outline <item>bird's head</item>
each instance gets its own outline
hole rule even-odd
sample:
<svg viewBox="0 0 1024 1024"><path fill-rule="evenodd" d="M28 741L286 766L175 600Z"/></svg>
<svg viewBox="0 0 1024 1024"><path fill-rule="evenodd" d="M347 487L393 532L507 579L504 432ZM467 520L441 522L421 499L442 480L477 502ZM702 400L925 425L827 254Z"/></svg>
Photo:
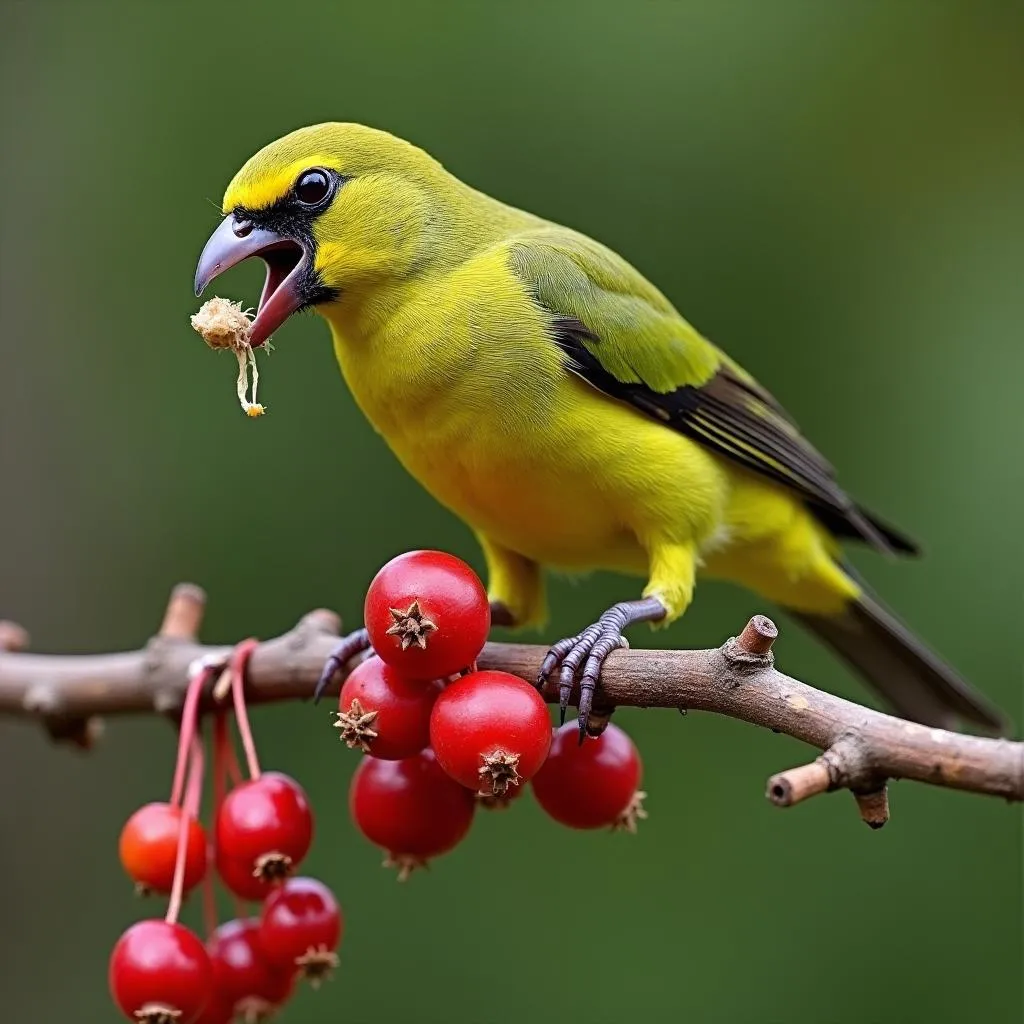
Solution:
<svg viewBox="0 0 1024 1024"><path fill-rule="evenodd" d="M228 186L221 206L224 218L207 243L200 258L195 279L197 297L222 272L248 258L260 257L267 266L266 279L251 333L251 345L261 346L290 315L302 309L332 302L347 293L407 275L424 256L427 230L437 210L436 198L447 177L441 166L422 150L387 133L356 124L328 123L300 129L266 146L247 161Z"/></svg>

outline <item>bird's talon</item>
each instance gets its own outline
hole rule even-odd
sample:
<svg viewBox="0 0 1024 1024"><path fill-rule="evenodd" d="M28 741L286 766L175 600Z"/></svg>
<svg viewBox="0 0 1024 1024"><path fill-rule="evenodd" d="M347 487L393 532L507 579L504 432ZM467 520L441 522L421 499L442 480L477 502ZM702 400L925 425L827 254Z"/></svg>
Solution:
<svg viewBox="0 0 1024 1024"><path fill-rule="evenodd" d="M564 723L571 695L572 687L572 678L570 674L568 681L564 679L560 682L559 693L560 725Z"/></svg>
<svg viewBox="0 0 1024 1024"><path fill-rule="evenodd" d="M578 721L580 734L579 741L581 747L587 734L588 725L593 703L593 697L597 682L596 678L591 676L589 672L583 676L580 686L580 696L578 710Z"/></svg>
<svg viewBox="0 0 1024 1024"><path fill-rule="evenodd" d="M365 629L360 629L339 640L327 658L313 694L314 704L318 703L324 692L328 687L337 672L343 669L350 660L357 655L370 649L369 635Z"/></svg>

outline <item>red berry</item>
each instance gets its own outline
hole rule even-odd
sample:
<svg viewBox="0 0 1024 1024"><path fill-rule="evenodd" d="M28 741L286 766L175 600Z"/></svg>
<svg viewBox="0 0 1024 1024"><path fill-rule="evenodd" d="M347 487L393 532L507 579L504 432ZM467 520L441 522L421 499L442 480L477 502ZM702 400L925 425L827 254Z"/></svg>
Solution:
<svg viewBox="0 0 1024 1024"><path fill-rule="evenodd" d="M485 590L478 577L466 563L449 554L433 551L412 551L392 559L375 576L367 592L364 609L364 620L373 649L384 661L412 679L440 679L453 675L474 662L485 644L490 627L490 610Z"/></svg>
<svg viewBox="0 0 1024 1024"><path fill-rule="evenodd" d="M259 941L259 921L255 919L238 919L224 923L214 931L207 944L213 971L213 983L216 990L233 1009L234 1014L240 1018L262 1020L288 999L294 987L295 972L273 967L263 956Z"/></svg>
<svg viewBox="0 0 1024 1024"><path fill-rule="evenodd" d="M268 880L255 872L251 862L232 859L224 856L218 849L215 856L215 864L218 875L226 888L240 899L250 901L261 901L272 892L280 880Z"/></svg>
<svg viewBox="0 0 1024 1024"><path fill-rule="evenodd" d="M234 1008L220 992L215 990L209 1002L194 1024L231 1024L235 1019Z"/></svg>
<svg viewBox="0 0 1024 1024"><path fill-rule="evenodd" d="M534 793L541 807L558 822L576 829L593 829L618 825L631 831L635 830L637 817L646 817L641 806L642 793L638 792L642 774L642 764L638 751L628 735L614 724L609 724L599 737L589 737L579 746L577 722L569 722L556 731L547 761L533 780Z"/></svg>
<svg viewBox="0 0 1024 1024"><path fill-rule="evenodd" d="M138 809L123 826L119 841L119 856L125 871L142 890L169 893L172 887L176 861L182 810L167 803L150 803ZM188 825L184 882L184 891L188 892L203 879L206 869L206 834L200 823L192 817Z"/></svg>
<svg viewBox="0 0 1024 1024"><path fill-rule="evenodd" d="M461 678L447 686L436 702L431 715L430 731L431 743L439 762L446 772L463 785L485 793L503 794L507 788L533 776L543 764L551 742L551 724L546 704L536 688L516 676L498 671L480 671Z"/></svg>
<svg viewBox="0 0 1024 1024"><path fill-rule="evenodd" d="M216 842L219 855L225 859L243 862L269 880L279 879L288 875L304 858L311 844L313 831L313 818L305 793L295 780L279 772L266 772L257 779L251 780L233 789L223 801L216 820Z"/></svg>
<svg viewBox="0 0 1024 1024"><path fill-rule="evenodd" d="M379 759L396 760L411 756L428 746L430 711L441 689L441 682L416 682L408 680L378 657L371 657L356 667L345 681L340 694L338 721L334 724L341 729L341 738L351 748L359 747Z"/></svg>
<svg viewBox="0 0 1024 1024"><path fill-rule="evenodd" d="M137 1024L165 1024L172 1020L177 1024L194 1024L212 994L212 973L210 960L200 939L186 927L161 920L143 920L133 925L120 937L111 955L108 974L110 989L115 1002L125 1017Z"/></svg>
<svg viewBox="0 0 1024 1024"><path fill-rule="evenodd" d="M264 958L275 968L292 971L298 969L315 984L337 965L336 951L343 931L343 920L340 908L331 890L318 880L304 877L288 879L266 899L261 916L259 939Z"/></svg>
<svg viewBox="0 0 1024 1024"><path fill-rule="evenodd" d="M417 755L400 761L384 761L364 756L352 779L349 797L350 811L357 826L370 841L388 851L389 864L399 867L399 880L404 880L412 869L453 848L468 832L475 808L474 794L449 778L439 766L433 752L428 748Z"/></svg>

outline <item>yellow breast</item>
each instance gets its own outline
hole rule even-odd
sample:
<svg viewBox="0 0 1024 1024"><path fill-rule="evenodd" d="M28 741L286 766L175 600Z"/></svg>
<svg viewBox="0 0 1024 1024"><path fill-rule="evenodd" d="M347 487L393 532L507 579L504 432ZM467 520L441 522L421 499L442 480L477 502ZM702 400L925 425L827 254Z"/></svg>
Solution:
<svg viewBox="0 0 1024 1024"><path fill-rule="evenodd" d="M605 568L644 573L647 561L643 540L653 533L686 539L710 535L719 519L728 481L717 461L696 444L599 393L567 372L539 314L507 267L505 252L496 250L471 260L452 273L410 285L367 308L339 303L331 318L338 361L358 404L409 471L442 503L480 532L511 549L543 563L566 568Z"/></svg>

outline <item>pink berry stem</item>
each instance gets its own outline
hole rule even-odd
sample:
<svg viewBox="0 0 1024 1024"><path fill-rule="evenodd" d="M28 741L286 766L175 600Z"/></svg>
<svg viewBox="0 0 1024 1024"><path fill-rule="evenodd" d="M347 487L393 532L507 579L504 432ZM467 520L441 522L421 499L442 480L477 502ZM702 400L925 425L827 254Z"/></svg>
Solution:
<svg viewBox="0 0 1024 1024"><path fill-rule="evenodd" d="M248 639L238 644L232 653L229 664L230 669L236 722L245 755L250 778L254 780L259 779L261 774L255 743L249 722L244 695L244 682L245 668L249 658L258 645L258 640Z"/></svg>
<svg viewBox="0 0 1024 1024"><path fill-rule="evenodd" d="M202 790L204 759L202 742L200 736L194 735L189 760L188 782L180 822L174 875L168 907L165 919L168 924L177 924L183 898L185 870L186 865L189 829L191 821L198 818Z"/></svg>
<svg viewBox="0 0 1024 1024"><path fill-rule="evenodd" d="M218 711L214 714L212 751L213 797L212 819L215 823L225 795L225 773L226 769L224 751L228 736L226 711ZM218 914L214 882L214 872L211 867L203 878L203 905L204 925L208 939L218 925ZM215 839L215 829L210 829L208 835L208 864L213 865L215 861L216 844Z"/></svg>
<svg viewBox="0 0 1024 1024"><path fill-rule="evenodd" d="M190 677L181 717L177 757L170 800L170 804L175 807L180 806L184 788L186 772L189 761L189 753L196 730L198 703L203 689L211 682L216 670L216 666L197 662L189 670Z"/></svg>

